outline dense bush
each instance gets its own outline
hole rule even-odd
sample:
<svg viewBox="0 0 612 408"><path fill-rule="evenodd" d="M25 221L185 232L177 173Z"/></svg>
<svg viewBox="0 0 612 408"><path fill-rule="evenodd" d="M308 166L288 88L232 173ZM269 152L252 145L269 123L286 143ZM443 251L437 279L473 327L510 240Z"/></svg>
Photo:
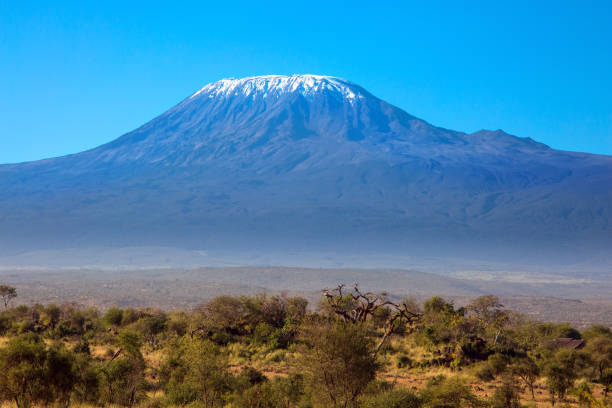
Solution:
<svg viewBox="0 0 612 408"><path fill-rule="evenodd" d="M503 384L495 390L490 402L491 408L521 408L520 400L519 395L520 390L515 383L509 380L503 382Z"/></svg>
<svg viewBox="0 0 612 408"><path fill-rule="evenodd" d="M419 408L423 405L422 400L418 395L413 392L403 389L392 389L376 394L367 396L362 399L361 406L363 408Z"/></svg>
<svg viewBox="0 0 612 408"><path fill-rule="evenodd" d="M374 356L374 345L365 328L361 325L351 324L344 322L327 323L313 320L304 330L303 338L308 346L305 350L301 365L308 374L314 388L314 397L324 406L336 406L349 407L356 406L359 397L370 382L374 379L379 367Z"/></svg>
<svg viewBox="0 0 612 408"><path fill-rule="evenodd" d="M79 367L86 373L90 365L89 359L81 359L77 365L77 355L60 344L54 344L48 347L39 335L32 333L26 333L10 340L7 345L0 350L0 395L6 400L11 400L19 407L29 407L35 404L47 404L54 402L62 406L68 405L75 390L83 386L87 379L78 371Z"/></svg>
<svg viewBox="0 0 612 408"><path fill-rule="evenodd" d="M437 296L423 303L422 311L413 301L392 302L385 296L359 291L357 285L353 291L326 291L317 311L308 310L304 298L283 296L221 296L190 311L164 311L152 309L112 308L102 312L72 304L26 305L9 306L15 303L13 296L0 313L0 334L5 338L0 349L0 399L20 407L83 404L98 406L281 407L285 408L330 407L376 408L381 407L520 407L520 385L534 399L537 385L545 385L553 404L581 403L585 406L605 406L612 383L612 333L608 327L594 326L581 332L568 325L530 321L503 308L498 299L488 295L459 308L451 302ZM382 381L380 374L428 373L433 369L445 369L446 376L435 375L423 390L409 390L391 381ZM461 370L463 375L497 388L485 398L478 398L472 388L452 372ZM561 347L551 340L563 337L586 340L586 347L580 351ZM268 377L268 366L281 369Z"/></svg>
<svg viewBox="0 0 612 408"><path fill-rule="evenodd" d="M422 397L425 403L424 406L434 408L467 408L480 407L485 406L485 402L476 397L468 386L458 379L443 379L440 381L436 381L429 384L422 394Z"/></svg>

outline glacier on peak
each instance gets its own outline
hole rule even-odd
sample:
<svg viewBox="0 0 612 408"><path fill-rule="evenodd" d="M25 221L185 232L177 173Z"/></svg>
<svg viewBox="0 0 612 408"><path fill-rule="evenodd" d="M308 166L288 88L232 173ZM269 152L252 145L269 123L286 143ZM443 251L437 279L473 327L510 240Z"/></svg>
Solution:
<svg viewBox="0 0 612 408"><path fill-rule="evenodd" d="M278 97L282 94L298 92L305 96L310 96L318 92L327 90L341 95L350 101L364 97L365 91L360 87L346 80L332 76L310 75L266 75L241 78L227 78L208 84L193 94L189 99L204 95L210 98L242 95L249 97L261 96L265 97L270 96Z"/></svg>

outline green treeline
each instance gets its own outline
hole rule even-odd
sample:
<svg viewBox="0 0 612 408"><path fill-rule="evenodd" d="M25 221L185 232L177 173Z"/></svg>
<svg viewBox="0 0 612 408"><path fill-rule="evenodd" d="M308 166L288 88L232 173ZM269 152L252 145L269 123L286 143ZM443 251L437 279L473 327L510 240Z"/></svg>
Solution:
<svg viewBox="0 0 612 408"><path fill-rule="evenodd" d="M189 311L178 310L169 312L151 309L113 308L104 312L71 304L9 307L17 294L13 287L0 286L0 295L5 301L0 317L0 399L17 407L45 406L242 407L348 407L379 408L510 407L533 406L537 388L545 389L548 403L554 406L609 407L608 393L612 384L612 333L608 327L594 326L581 332L566 324L535 322L504 308L494 296L482 296L463 308L436 296L420 305L409 299L397 302L382 294L361 291L359 287L340 287L323 291L320 303L311 309L303 297L275 296L220 296ZM431 376L427 384L417 389L400 384L391 377L400 373L423 373L444 370L445 374ZM493 393L480 395L466 378L477 384L496 384Z"/></svg>

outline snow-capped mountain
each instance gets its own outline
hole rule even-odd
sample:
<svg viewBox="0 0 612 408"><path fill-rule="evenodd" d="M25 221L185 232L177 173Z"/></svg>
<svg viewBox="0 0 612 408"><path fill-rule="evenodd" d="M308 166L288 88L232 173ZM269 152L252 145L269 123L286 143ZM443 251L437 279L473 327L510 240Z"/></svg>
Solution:
<svg viewBox="0 0 612 408"><path fill-rule="evenodd" d="M351 100L365 98L368 94L363 89L343 79L329 76L309 75L296 75L290 76L269 75L265 76L250 77L239 79L229 78L206 85L188 99L194 98L201 94L205 95L211 98L222 97L245 96L254 98L277 98L284 94L291 93L297 93L307 97L312 97L321 92L330 92L344 99Z"/></svg>
<svg viewBox="0 0 612 408"><path fill-rule="evenodd" d="M536 256L557 253L570 258L590 257L612 246L612 157L559 151L528 138L519 138L500 131L482 131L470 134L435 127L381 100L359 86L339 78L312 75L274 76L222 80L207 85L163 114L135 130L107 144L82 153L34 162L0 166L0 245L6 251L87 246L131 246L154 245L234 251L303 250L349 253L367 250L392 254L453 255L485 253L495 257Z"/></svg>

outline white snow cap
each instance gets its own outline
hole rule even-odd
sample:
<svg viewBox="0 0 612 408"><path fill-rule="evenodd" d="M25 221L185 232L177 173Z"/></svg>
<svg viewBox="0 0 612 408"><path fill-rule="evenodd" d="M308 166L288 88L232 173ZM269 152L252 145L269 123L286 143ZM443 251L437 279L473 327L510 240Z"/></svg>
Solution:
<svg viewBox="0 0 612 408"><path fill-rule="evenodd" d="M361 89L348 81L343 79L329 76L309 75L293 75L289 76L277 75L268 75L264 76L257 76L238 79L231 78L225 79L208 84L191 96L192 98L202 94L212 97L239 95L250 96L273 96L277 97L283 93L298 92L306 96L309 96L321 91L327 90L339 93L345 98L352 100L363 97Z"/></svg>

